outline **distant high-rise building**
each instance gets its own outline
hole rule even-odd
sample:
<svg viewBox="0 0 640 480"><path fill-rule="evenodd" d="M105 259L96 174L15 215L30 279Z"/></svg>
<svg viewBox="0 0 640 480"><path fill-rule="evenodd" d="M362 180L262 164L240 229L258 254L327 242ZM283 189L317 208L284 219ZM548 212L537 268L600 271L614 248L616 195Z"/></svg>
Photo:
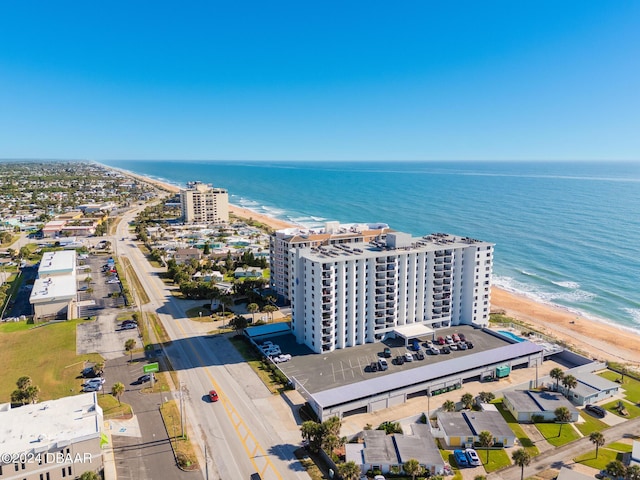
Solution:
<svg viewBox="0 0 640 480"><path fill-rule="evenodd" d="M288 273L292 314L292 329L298 342L305 344L318 353L379 341L399 327L418 323L431 330L464 324L482 327L488 325L493 255L493 244L469 238L443 234L437 234L415 238L406 233L388 232L383 240L374 240L369 243L337 243L314 247L292 248Z"/></svg>
<svg viewBox="0 0 640 480"><path fill-rule="evenodd" d="M187 183L187 188L180 191L182 216L185 223L203 223L212 224L228 223L229 217L228 194L226 189L218 188L214 188L210 185L197 181Z"/></svg>
<svg viewBox="0 0 640 480"><path fill-rule="evenodd" d="M276 231L270 236L270 280L271 286L280 298L286 301L290 300L291 285L292 279L289 273L293 265L296 249L300 248L339 244L365 244L375 239L382 239L384 235L389 229L388 225L382 223L370 224L339 224L339 222L326 222L324 227L310 228L294 227Z"/></svg>

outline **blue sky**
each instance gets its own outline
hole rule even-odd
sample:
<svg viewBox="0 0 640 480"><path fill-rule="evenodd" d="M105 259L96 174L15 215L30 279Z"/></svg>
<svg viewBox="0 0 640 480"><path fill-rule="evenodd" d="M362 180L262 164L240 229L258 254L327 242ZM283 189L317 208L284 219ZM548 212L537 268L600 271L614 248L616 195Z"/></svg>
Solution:
<svg viewBox="0 0 640 480"><path fill-rule="evenodd" d="M597 159L638 160L640 156L640 1L435 1L297 2L31 1L0 2L0 158L338 160L424 160Z"/></svg>

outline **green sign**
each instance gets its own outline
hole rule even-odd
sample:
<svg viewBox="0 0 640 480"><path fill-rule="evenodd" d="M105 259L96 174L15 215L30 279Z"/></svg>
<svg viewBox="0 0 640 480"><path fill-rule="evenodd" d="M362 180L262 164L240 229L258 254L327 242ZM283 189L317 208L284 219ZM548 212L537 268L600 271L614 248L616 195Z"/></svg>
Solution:
<svg viewBox="0 0 640 480"><path fill-rule="evenodd" d="M159 366L158 362L154 362L156 363L153 363L143 366L143 372L146 373L158 372L159 370Z"/></svg>

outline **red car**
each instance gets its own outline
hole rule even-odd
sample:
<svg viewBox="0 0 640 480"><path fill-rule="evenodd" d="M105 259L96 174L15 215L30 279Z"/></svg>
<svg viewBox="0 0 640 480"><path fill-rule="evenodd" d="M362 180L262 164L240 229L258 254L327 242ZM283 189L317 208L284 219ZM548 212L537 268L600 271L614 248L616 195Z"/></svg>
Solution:
<svg viewBox="0 0 640 480"><path fill-rule="evenodd" d="M209 397L211 402L217 402L219 399L217 392L215 390L211 390L209 393Z"/></svg>
<svg viewBox="0 0 640 480"><path fill-rule="evenodd" d="M438 337L437 341L439 345L444 345L445 343L445 339L441 336L439 337Z"/></svg>

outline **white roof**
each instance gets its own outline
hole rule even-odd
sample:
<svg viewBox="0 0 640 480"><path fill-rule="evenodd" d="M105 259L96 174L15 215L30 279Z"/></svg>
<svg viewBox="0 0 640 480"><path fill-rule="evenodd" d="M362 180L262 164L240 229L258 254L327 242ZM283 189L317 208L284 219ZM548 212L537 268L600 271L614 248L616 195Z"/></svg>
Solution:
<svg viewBox="0 0 640 480"><path fill-rule="evenodd" d="M414 323L397 327L393 329L394 333L402 337L407 338L416 338L428 335L432 335L435 331L433 329L421 323Z"/></svg>
<svg viewBox="0 0 640 480"><path fill-rule="evenodd" d="M61 447L68 444L100 436L100 430L103 419L102 409L98 405L96 392L82 394L36 404L29 404L13 409L0 411L0 450L5 453L44 452L58 445Z"/></svg>
<svg viewBox="0 0 640 480"><path fill-rule="evenodd" d="M66 300L70 300L76 296L76 278L75 273L58 275L49 277L36 279L30 296L30 304L40 303L51 302L58 300L62 301Z"/></svg>
<svg viewBox="0 0 640 480"><path fill-rule="evenodd" d="M38 271L39 276L53 274L63 272L72 272L75 268L76 251L70 250L66 250L64 251L47 252L43 254Z"/></svg>

